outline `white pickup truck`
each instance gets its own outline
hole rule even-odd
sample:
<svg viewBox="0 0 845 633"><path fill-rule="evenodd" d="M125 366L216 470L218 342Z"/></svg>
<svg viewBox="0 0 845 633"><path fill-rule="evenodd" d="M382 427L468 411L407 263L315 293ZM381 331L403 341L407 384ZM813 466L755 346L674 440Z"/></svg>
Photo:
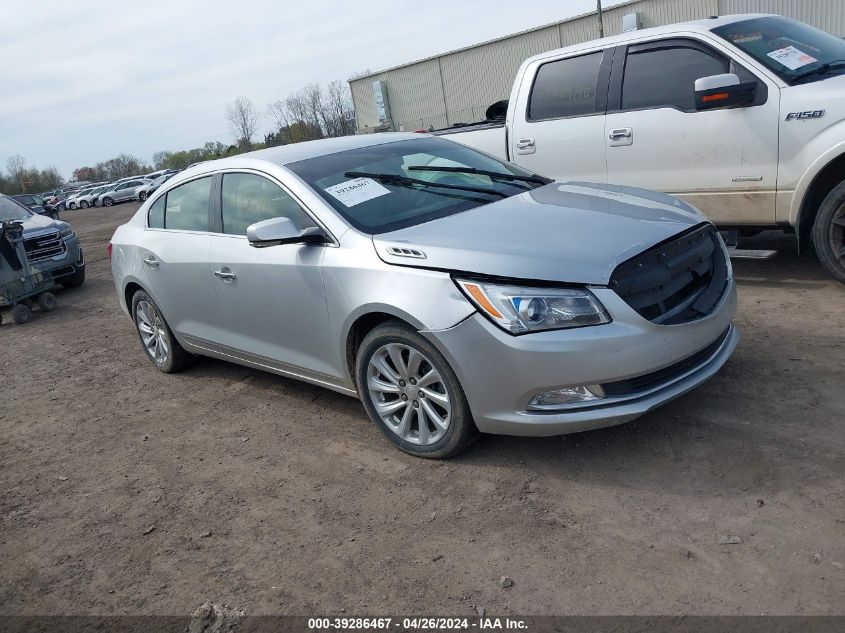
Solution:
<svg viewBox="0 0 845 633"><path fill-rule="evenodd" d="M674 194L697 206L721 228L745 235L776 227L796 234L801 249L812 243L823 265L845 284L845 41L800 22L773 15L748 14L719 17L626 33L537 55L522 63L507 103L494 104L488 112L488 120L498 110L504 118L435 132L558 180L578 180L636 186Z"/></svg>

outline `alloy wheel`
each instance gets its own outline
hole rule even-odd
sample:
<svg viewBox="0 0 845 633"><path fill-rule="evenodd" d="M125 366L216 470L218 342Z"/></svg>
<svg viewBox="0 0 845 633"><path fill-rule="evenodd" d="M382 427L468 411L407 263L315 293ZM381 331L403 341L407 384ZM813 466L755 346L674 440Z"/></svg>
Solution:
<svg viewBox="0 0 845 633"><path fill-rule="evenodd" d="M377 349L370 358L367 369L367 387L370 398L380 418L392 432L407 442L419 445L431 445L441 440L449 428L452 412L452 400L442 377L429 359L420 351L408 345L399 343L388 343Z"/></svg>
<svg viewBox="0 0 845 633"><path fill-rule="evenodd" d="M170 350L167 332L163 321L156 308L150 302L142 300L137 305L135 318L137 327L146 350L156 363L162 364L167 362Z"/></svg>

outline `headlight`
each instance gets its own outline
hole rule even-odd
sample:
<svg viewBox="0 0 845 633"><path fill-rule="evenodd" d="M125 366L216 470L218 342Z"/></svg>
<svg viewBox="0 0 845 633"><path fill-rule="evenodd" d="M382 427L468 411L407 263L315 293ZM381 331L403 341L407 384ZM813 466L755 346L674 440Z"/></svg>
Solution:
<svg viewBox="0 0 845 633"><path fill-rule="evenodd" d="M512 334L604 324L611 321L605 309L591 292L585 289L568 289L525 287L496 284L473 280L455 279L458 285L479 310L504 330Z"/></svg>
<svg viewBox="0 0 845 633"><path fill-rule="evenodd" d="M66 239L72 236L73 236L74 232L71 226L61 230L60 235L61 239Z"/></svg>

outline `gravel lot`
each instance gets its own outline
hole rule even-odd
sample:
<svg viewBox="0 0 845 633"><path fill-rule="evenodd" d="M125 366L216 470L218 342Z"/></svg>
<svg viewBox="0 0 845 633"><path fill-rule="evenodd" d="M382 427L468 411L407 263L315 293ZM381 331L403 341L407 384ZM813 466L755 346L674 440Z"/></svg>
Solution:
<svg viewBox="0 0 845 633"><path fill-rule="evenodd" d="M246 608L247 614L380 613L476 614L477 606L495 614L845 614L845 288L828 278L812 256L797 257L790 239L763 236L757 243L784 249L775 261L734 263L740 287L739 325L744 338L734 357L716 379L657 412L621 427L551 439L484 438L457 459L437 463L398 453L366 418L358 401L294 381L216 361L202 360L180 375L160 375L144 357L130 321L119 310L105 249L113 230L138 207L130 204L67 213L86 249L89 279L83 288L58 292L59 309L24 326L0 325L2 392L0 407L0 612L11 614L187 614L206 599ZM509 588L499 586L502 575L514 580Z"/></svg>

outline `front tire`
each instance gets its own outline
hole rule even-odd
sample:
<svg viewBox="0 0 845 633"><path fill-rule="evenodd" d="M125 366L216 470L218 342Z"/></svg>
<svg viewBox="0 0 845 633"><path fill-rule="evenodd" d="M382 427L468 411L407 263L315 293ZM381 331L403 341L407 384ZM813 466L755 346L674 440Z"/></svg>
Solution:
<svg viewBox="0 0 845 633"><path fill-rule="evenodd" d="M410 326L398 321L389 321L374 328L363 340L357 354L355 371L359 394L369 417L395 446L412 455L428 458L444 458L453 456L468 446L478 435L465 395L454 372L440 352L426 339Z"/></svg>
<svg viewBox="0 0 845 633"><path fill-rule="evenodd" d="M140 192L138 197L141 202L145 201L147 198L147 192L143 191L141 192Z"/></svg>
<svg viewBox="0 0 845 633"><path fill-rule="evenodd" d="M60 282L64 288L74 288L79 287L83 285L85 281L85 270L84 268L65 278Z"/></svg>
<svg viewBox="0 0 845 633"><path fill-rule="evenodd" d="M112 198L108 197L107 197L102 200L102 205L108 207L112 206L113 202Z"/></svg>
<svg viewBox="0 0 845 633"><path fill-rule="evenodd" d="M11 311L11 316L14 322L19 325L25 324L30 322L32 318L32 311L26 304L16 304Z"/></svg>
<svg viewBox="0 0 845 633"><path fill-rule="evenodd" d="M38 298L38 304L42 311L46 312L50 312L56 309L57 305L57 300L54 294L50 292L46 292L41 294Z"/></svg>
<svg viewBox="0 0 845 633"><path fill-rule="evenodd" d="M188 364L190 357L177 341L161 313L158 307L149 295L140 289L132 298L132 315L142 346L147 356L151 360L158 370L164 373L174 373L180 371Z"/></svg>
<svg viewBox="0 0 845 633"><path fill-rule="evenodd" d="M89 203L88 202L83 200L83 201L80 202L79 207L82 209L86 209L89 207Z"/></svg>
<svg viewBox="0 0 845 633"><path fill-rule="evenodd" d="M845 283L845 181L833 189L820 206L813 228L813 244L819 259L825 268L841 283Z"/></svg>

